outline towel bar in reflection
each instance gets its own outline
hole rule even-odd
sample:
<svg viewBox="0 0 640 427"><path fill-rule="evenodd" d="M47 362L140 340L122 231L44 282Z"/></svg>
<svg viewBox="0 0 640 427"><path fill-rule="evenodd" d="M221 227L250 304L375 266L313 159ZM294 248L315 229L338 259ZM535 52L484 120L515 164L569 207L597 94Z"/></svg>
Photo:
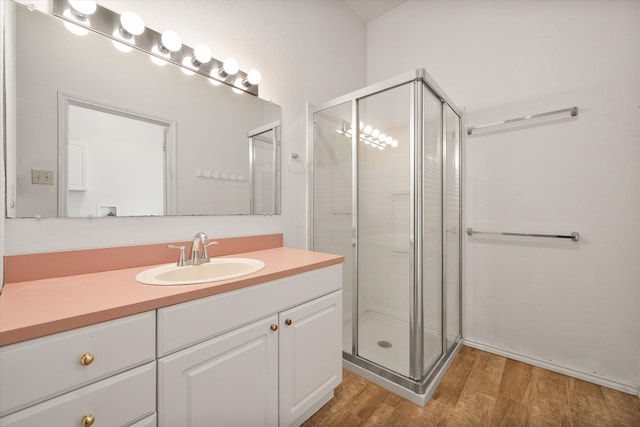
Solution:
<svg viewBox="0 0 640 427"><path fill-rule="evenodd" d="M466 233L470 236L476 234L495 235L508 236L527 237L546 238L569 239L575 242L579 241L579 232L572 232L566 235L556 234L543 234L525 233L503 232L498 232L478 231L471 228L467 228Z"/></svg>

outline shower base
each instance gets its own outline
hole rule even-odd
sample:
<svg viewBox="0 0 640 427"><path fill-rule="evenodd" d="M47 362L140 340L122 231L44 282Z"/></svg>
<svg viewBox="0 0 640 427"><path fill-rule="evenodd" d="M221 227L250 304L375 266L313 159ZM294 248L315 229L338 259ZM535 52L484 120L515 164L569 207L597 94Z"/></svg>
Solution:
<svg viewBox="0 0 640 427"><path fill-rule="evenodd" d="M382 368L409 377L409 344L410 334L409 323L381 314L371 311L367 311L359 315L358 352L360 357ZM347 369L360 375L395 393L400 395L417 404L424 406L439 383L449 364L459 349L459 342L455 349L451 351L439 370L433 375L429 385L424 393L419 394L407 389L348 360L343 359L343 366ZM441 338L438 334L425 331L424 341L425 357L425 367L430 367L436 363L440 357L441 343ZM351 353L352 331L352 320L343 323L343 340L342 347L344 352Z"/></svg>

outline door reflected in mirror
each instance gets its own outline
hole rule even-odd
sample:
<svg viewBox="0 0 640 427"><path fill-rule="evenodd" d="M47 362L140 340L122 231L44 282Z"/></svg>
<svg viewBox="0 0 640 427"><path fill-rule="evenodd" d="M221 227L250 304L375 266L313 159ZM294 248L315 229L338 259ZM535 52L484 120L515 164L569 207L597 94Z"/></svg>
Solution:
<svg viewBox="0 0 640 427"><path fill-rule="evenodd" d="M166 203L173 199L171 183L165 184L165 176L171 176L171 169L165 170L173 161L173 150L167 150L166 136L170 134L171 123L154 122L130 113L111 111L95 105L78 105L63 103L68 105L66 120L64 114L60 114L62 127L68 122L64 144L60 145L59 158L60 188L64 189L63 178L67 179L66 191L59 191L59 217L116 216L160 216L171 212Z"/></svg>
<svg viewBox="0 0 640 427"><path fill-rule="evenodd" d="M280 141L271 124L280 121L281 107L247 93L236 93L228 86L215 83L200 75L187 76L175 64L155 65L148 54L134 49L126 54L115 49L109 38L92 32L81 37L68 32L60 19L14 2L7 2L5 14L5 75L7 217L29 217L276 214L280 212ZM257 128L273 134L250 148ZM154 142L142 142L136 135L140 128L148 128ZM42 170L51 181L44 184L32 178ZM58 117L68 111L65 123L60 124ZM162 140L163 146L169 151L158 151Z"/></svg>
<svg viewBox="0 0 640 427"><path fill-rule="evenodd" d="M279 192L280 184L280 122L275 122L264 127L255 130L249 134L250 152L250 162L251 174L250 178L251 188L251 214L280 214L280 196Z"/></svg>

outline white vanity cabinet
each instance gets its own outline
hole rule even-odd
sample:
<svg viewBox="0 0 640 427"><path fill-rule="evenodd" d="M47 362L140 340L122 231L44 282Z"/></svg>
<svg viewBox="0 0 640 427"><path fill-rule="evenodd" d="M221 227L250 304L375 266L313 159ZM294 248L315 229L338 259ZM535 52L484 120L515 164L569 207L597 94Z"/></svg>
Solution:
<svg viewBox="0 0 640 427"><path fill-rule="evenodd" d="M158 310L158 423L159 427L224 425L281 426L299 425L333 396L333 390L341 381L341 287L342 265L334 265L203 299Z"/></svg>
<svg viewBox="0 0 640 427"><path fill-rule="evenodd" d="M242 419L241 425L254 426L278 426L278 343L277 316L272 316L160 359L158 366L158 398L160 426L206 426L210 425L231 426L238 425L237 420Z"/></svg>
<svg viewBox="0 0 640 427"><path fill-rule="evenodd" d="M299 425L333 397L333 390L342 382L342 358L341 354L342 320L342 291L338 291L293 308L279 314L279 401L280 426Z"/></svg>
<svg viewBox="0 0 640 427"><path fill-rule="evenodd" d="M6 346L0 348L0 426L52 426L129 425L155 413L156 364L155 359L155 312L148 312Z"/></svg>

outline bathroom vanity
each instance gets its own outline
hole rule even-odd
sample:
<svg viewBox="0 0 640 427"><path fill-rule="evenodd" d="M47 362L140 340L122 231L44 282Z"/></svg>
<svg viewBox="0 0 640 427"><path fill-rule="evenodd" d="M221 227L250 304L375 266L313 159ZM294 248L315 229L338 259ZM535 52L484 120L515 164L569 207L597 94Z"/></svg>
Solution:
<svg viewBox="0 0 640 427"><path fill-rule="evenodd" d="M282 426L299 425L332 398L334 389L341 381L341 305L342 257L279 247L241 254L265 262L265 268L259 272L233 280L194 285L172 286L151 286L137 283L134 276L144 269L139 267L7 284L0 298L0 379L0 426L67 425L195 426L216 424ZM31 321L19 315L34 310ZM44 302L49 313L36 312ZM31 306L15 307L24 304L31 298ZM106 316L112 319L95 322Z"/></svg>

